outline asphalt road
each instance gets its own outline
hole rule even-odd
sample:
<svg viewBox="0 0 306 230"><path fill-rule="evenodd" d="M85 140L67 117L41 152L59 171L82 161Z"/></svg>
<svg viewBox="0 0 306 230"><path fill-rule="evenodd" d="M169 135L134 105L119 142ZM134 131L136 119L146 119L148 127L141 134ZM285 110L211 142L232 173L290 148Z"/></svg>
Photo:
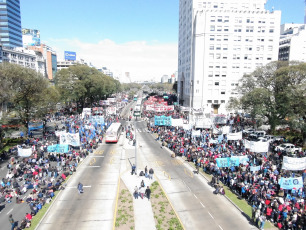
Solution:
<svg viewBox="0 0 306 230"><path fill-rule="evenodd" d="M38 229L44 230L53 229L56 225L56 229L64 229L68 230L83 229L111 229L113 222L113 212L114 208L118 182L121 166L121 158L124 157L124 151L118 142L118 144L103 144L92 154L84 160L76 172L67 183L67 187L57 196L51 207L39 225ZM80 181L84 186L84 194L78 194L77 185ZM120 141L124 139L122 136Z"/></svg>
<svg viewBox="0 0 306 230"><path fill-rule="evenodd" d="M186 229L216 229L220 230L241 229L257 229L256 227L252 226L244 216L224 197L220 195L214 195L213 190L207 183L207 181L200 175L194 175L191 166L177 158L171 158L169 151L165 148L161 148L160 143L156 141L151 134L147 132L146 123L144 122L137 122L136 129L138 133L137 137L139 148L139 157L141 162L155 169L155 173L163 187Z"/></svg>

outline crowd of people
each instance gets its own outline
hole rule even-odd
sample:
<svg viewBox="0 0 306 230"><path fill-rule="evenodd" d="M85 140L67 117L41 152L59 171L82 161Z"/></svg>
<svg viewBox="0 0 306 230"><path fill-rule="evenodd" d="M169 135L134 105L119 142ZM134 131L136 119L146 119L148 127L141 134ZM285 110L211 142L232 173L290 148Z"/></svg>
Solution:
<svg viewBox="0 0 306 230"><path fill-rule="evenodd" d="M33 137L33 133L28 137L22 138L22 144L18 147L22 149L32 148L32 154L28 157L19 157L17 153L17 146L10 149L10 152L16 153L10 159L7 165L7 173L5 177L1 179L0 190L0 202L6 204L14 202L18 204L27 203L31 211L25 214L24 218L19 222L19 226L12 216L8 219L12 225L12 229L23 229L30 226L32 218L45 204L50 202L54 196L55 192L65 188L65 181L67 177L75 172L79 163L91 152L97 147L98 143L102 143L103 135L110 124L120 118L118 114L122 111L118 108L117 114L105 115L103 124L99 124L90 120L88 116L72 115L71 112L66 113L62 111L56 114L50 114L46 116L46 121L51 122L55 124L55 130L49 131L43 131L42 136L38 137ZM55 134L59 132L80 133L80 146L69 146L69 150L65 153L53 152L48 152L48 146L61 143L59 137Z"/></svg>
<svg viewBox="0 0 306 230"><path fill-rule="evenodd" d="M245 199L252 208L252 218L255 225L262 229L266 221L269 221L280 229L306 230L306 200L305 200L306 168L302 171L291 171L282 169L282 163L285 152L275 150L275 146L286 140L270 142L270 147L268 152L260 153L255 153L246 148L243 141L247 136L240 140L236 140L228 141L225 134L222 139L218 139L219 134L215 134L209 129L202 129L199 136L193 136L192 131L181 127L165 126L155 126L153 122L146 123L150 132L158 134L156 140L161 141L162 145L173 151L175 156L183 156L189 161L194 163L197 169L201 169L205 172L213 176L210 184L216 188L215 193L225 195L224 186L226 186L241 199ZM303 177L304 187L297 189L284 189L280 187L279 180L283 177L287 178L301 176ZM216 160L218 158L234 157L235 156L246 156L248 161L235 166L227 167L218 167ZM227 123L234 129L238 131L248 128L248 124L240 122L242 119L230 117ZM165 114L152 111L144 112L147 118L152 118L156 115L164 115L183 118L187 116L177 111L168 112ZM294 154L298 158L306 156L305 151ZM251 171L251 167L255 167L259 166L257 171Z"/></svg>

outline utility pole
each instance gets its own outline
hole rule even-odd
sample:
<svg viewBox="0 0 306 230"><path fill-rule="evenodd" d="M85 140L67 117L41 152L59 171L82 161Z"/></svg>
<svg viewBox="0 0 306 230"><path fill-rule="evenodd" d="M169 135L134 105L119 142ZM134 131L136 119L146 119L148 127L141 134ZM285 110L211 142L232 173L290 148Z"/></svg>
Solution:
<svg viewBox="0 0 306 230"><path fill-rule="evenodd" d="M137 167L138 169L137 164L137 146L136 133L137 133L136 128L136 121L134 122L135 136L135 165L136 167L135 172L137 176Z"/></svg>

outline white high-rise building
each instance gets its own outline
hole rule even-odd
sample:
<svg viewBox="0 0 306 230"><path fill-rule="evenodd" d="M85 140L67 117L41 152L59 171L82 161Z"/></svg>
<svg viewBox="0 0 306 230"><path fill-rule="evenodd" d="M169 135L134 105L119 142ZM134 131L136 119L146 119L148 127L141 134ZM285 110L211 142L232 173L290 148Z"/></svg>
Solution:
<svg viewBox="0 0 306 230"><path fill-rule="evenodd" d="M196 109L204 109L205 113L226 113L225 106L230 97L237 96L238 92L234 91L244 73L250 73L256 69L256 67L262 66L272 61L278 60L278 51L280 28L280 22L281 12L277 11L269 12L264 7L267 0L180 0L179 21L178 73L178 92L181 104L192 107Z"/></svg>
<svg viewBox="0 0 306 230"><path fill-rule="evenodd" d="M282 25L281 26L280 33L281 33L280 37L279 46L279 60L284 61L297 61L306 62L306 24L284 24Z"/></svg>

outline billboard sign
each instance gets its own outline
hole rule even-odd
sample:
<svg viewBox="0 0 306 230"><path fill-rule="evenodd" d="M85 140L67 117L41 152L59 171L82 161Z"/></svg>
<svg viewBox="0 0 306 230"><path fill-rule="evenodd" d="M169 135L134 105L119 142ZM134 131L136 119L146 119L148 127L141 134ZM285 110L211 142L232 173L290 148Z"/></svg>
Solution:
<svg viewBox="0 0 306 230"><path fill-rule="evenodd" d="M68 51L64 51L65 60L68 61L75 61L76 59L76 52Z"/></svg>
<svg viewBox="0 0 306 230"><path fill-rule="evenodd" d="M24 46L40 46L41 42L40 41L40 31L35 29L29 29L23 28L22 31L23 38L23 42Z"/></svg>

